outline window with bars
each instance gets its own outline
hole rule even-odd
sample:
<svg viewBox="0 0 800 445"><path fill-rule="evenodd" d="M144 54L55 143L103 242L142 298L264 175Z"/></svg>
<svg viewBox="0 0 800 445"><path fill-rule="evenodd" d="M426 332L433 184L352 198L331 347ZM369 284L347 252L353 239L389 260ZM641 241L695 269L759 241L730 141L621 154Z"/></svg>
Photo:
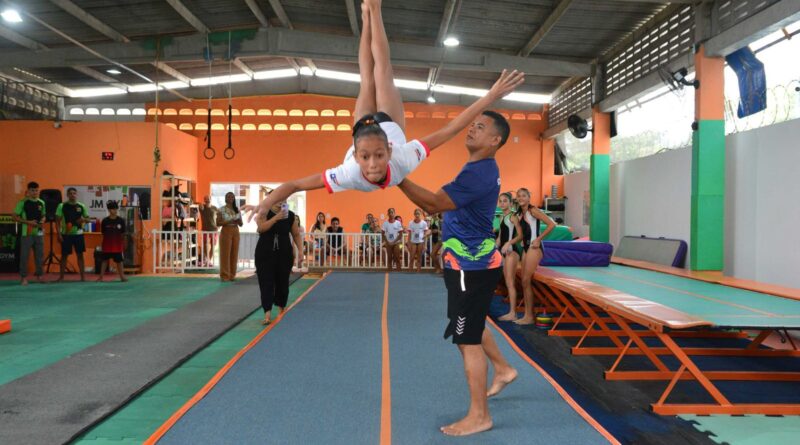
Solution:
<svg viewBox="0 0 800 445"><path fill-rule="evenodd" d="M691 58L695 28L694 11L690 5L677 10L674 14L660 23L654 25L648 30L644 31L641 37L612 57L606 65L606 73L605 96L607 97L646 75L657 70L661 66L686 55ZM687 60L687 65L691 64L691 60Z"/></svg>
<svg viewBox="0 0 800 445"><path fill-rule="evenodd" d="M742 21L756 14L779 1L780 0L728 0L724 1L719 1L714 4L716 16L720 27L720 31L726 30L736 25Z"/></svg>
<svg viewBox="0 0 800 445"><path fill-rule="evenodd" d="M551 128L561 122L565 121L569 115L577 113L591 106L592 99L591 82L591 78L582 78L572 85L566 88L553 98L548 118L548 123Z"/></svg>

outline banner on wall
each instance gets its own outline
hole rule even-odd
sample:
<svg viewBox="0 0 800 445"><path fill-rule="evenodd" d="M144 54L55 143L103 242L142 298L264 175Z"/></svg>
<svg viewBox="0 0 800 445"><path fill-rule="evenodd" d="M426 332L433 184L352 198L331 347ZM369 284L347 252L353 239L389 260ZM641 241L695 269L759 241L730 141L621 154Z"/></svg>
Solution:
<svg viewBox="0 0 800 445"><path fill-rule="evenodd" d="M86 205L89 213L90 218L102 219L108 216L106 205L108 201L113 200L121 207L140 207L141 220L150 220L151 189L149 186L89 185L68 185L64 187L64 195L66 198L66 192L68 188L73 187L77 190L77 199Z"/></svg>
<svg viewBox="0 0 800 445"><path fill-rule="evenodd" d="M0 215L0 272L19 272L19 255L20 251L19 240L17 236L17 224L13 219L11 215Z"/></svg>

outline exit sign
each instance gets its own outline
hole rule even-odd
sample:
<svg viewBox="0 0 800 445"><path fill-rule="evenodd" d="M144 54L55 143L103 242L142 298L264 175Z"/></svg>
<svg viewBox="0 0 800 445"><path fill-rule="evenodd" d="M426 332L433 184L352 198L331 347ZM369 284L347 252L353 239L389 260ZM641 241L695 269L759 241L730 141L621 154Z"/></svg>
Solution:
<svg viewBox="0 0 800 445"><path fill-rule="evenodd" d="M104 151L106 152L102 152L102 160L110 161L114 160L114 152L108 151Z"/></svg>

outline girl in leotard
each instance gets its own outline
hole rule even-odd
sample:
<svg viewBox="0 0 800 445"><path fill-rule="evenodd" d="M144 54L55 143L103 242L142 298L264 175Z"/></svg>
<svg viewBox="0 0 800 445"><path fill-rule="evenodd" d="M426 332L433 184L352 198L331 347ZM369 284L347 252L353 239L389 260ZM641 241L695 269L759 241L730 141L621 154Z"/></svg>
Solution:
<svg viewBox="0 0 800 445"><path fill-rule="evenodd" d="M552 219L539 209L530 203L530 192L523 187L517 191L516 197L519 207L517 214L523 234L524 257L522 261L522 276L523 296L525 307L524 316L514 322L521 325L527 325L535 323L534 311L532 278L543 256L541 245L542 240L551 232L556 225ZM544 231L540 231L540 222L544 222L546 226Z"/></svg>
<svg viewBox="0 0 800 445"><path fill-rule="evenodd" d="M500 222L500 228L496 242L497 246L504 258L504 262L503 269L506 286L508 290L509 305L509 312L498 319L504 321L516 320L517 292L515 283L516 277L516 271L522 256L522 247L521 243L523 236L519 221L512 208L512 197L510 193L506 192L500 195L498 199L498 204L503 213Z"/></svg>

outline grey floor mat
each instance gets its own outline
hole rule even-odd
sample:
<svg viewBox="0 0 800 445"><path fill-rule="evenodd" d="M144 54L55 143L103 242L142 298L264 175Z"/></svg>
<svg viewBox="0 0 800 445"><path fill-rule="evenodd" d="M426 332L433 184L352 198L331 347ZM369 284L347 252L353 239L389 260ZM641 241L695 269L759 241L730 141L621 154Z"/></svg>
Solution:
<svg viewBox="0 0 800 445"><path fill-rule="evenodd" d="M250 314L261 305L256 277L252 277L238 282L204 298L84 350L41 370L0 386L0 444L45 444L66 443L88 428L113 412ZM293 274L292 281L300 277Z"/></svg>

